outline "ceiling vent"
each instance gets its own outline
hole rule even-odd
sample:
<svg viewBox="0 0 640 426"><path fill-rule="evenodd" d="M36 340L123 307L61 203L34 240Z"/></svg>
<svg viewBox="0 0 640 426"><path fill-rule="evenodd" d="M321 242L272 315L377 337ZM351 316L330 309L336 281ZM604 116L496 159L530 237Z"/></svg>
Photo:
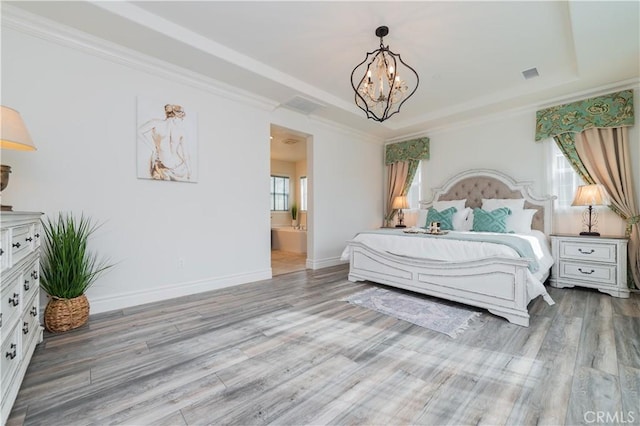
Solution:
<svg viewBox="0 0 640 426"><path fill-rule="evenodd" d="M526 80L534 78L539 76L539 74L537 68L534 67L523 71L522 74L523 76Z"/></svg>
<svg viewBox="0 0 640 426"><path fill-rule="evenodd" d="M309 99L299 96L295 96L295 97L286 102L281 105L307 115L310 114L320 108L324 108L324 105L315 102Z"/></svg>

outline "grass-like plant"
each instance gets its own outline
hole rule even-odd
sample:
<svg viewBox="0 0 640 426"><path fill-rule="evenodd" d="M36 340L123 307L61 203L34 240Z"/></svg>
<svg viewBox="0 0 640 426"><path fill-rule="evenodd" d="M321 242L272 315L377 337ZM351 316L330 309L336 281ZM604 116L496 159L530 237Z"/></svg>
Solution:
<svg viewBox="0 0 640 426"><path fill-rule="evenodd" d="M43 244L43 254L41 259L40 286L49 295L58 298L69 299L81 296L93 284L100 274L113 266L107 263L107 259L100 259L98 255L87 250L87 241L99 226L83 215L78 218L70 214L59 213L57 219L46 219L42 221L45 237Z"/></svg>
<svg viewBox="0 0 640 426"><path fill-rule="evenodd" d="M291 215L293 220L296 220L297 218L298 211L298 207L296 203L292 203L291 208Z"/></svg>

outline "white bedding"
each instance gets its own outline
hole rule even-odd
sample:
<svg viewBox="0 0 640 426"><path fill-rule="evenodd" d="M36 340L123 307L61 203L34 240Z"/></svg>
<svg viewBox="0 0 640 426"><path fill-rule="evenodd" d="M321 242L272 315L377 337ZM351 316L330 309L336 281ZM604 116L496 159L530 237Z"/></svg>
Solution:
<svg viewBox="0 0 640 426"><path fill-rule="evenodd" d="M495 257L519 258L520 256L514 249L506 245L487 242L468 241L453 239L412 237L404 234L402 230L392 230L388 233L360 233L354 239L377 251L408 257L447 261L465 261ZM539 231L533 230L526 234L510 234L528 241L537 257L539 268L535 274L527 270L527 286L528 302L541 295L550 306L555 303L548 294L542 282L548 275L550 269L553 264L553 260L545 234ZM349 260L351 254L349 245L344 250L341 257L342 260ZM450 231L451 234L466 234L471 232ZM473 234L493 234L487 233L473 232Z"/></svg>

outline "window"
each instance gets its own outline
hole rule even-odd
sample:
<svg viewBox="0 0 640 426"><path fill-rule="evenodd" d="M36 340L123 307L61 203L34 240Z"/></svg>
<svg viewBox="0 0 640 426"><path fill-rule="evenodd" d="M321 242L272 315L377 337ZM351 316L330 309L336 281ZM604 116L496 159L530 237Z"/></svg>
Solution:
<svg viewBox="0 0 640 426"><path fill-rule="evenodd" d="M271 211L289 211L289 178L282 176L271 176Z"/></svg>
<svg viewBox="0 0 640 426"><path fill-rule="evenodd" d="M556 205L556 209L561 210L567 209L571 206L577 187L585 184L581 177L576 173L571 165L553 139L547 142L550 146L550 182L551 194L557 195Z"/></svg>
<svg viewBox="0 0 640 426"><path fill-rule="evenodd" d="M409 205L410 209L419 209L419 205L421 190L421 162L418 167L415 175L407 194L407 198Z"/></svg>
<svg viewBox="0 0 640 426"><path fill-rule="evenodd" d="M300 178L300 210L302 211L306 211L307 209L307 178L308 177L304 176Z"/></svg>

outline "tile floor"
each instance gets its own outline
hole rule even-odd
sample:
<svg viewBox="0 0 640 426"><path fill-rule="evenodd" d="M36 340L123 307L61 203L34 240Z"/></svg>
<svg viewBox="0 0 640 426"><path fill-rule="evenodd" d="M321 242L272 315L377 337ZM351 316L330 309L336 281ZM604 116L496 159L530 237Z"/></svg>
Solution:
<svg viewBox="0 0 640 426"><path fill-rule="evenodd" d="M291 272L303 270L306 268L306 254L288 252L279 250L271 250L271 257L272 275L275 276L285 274Z"/></svg>

